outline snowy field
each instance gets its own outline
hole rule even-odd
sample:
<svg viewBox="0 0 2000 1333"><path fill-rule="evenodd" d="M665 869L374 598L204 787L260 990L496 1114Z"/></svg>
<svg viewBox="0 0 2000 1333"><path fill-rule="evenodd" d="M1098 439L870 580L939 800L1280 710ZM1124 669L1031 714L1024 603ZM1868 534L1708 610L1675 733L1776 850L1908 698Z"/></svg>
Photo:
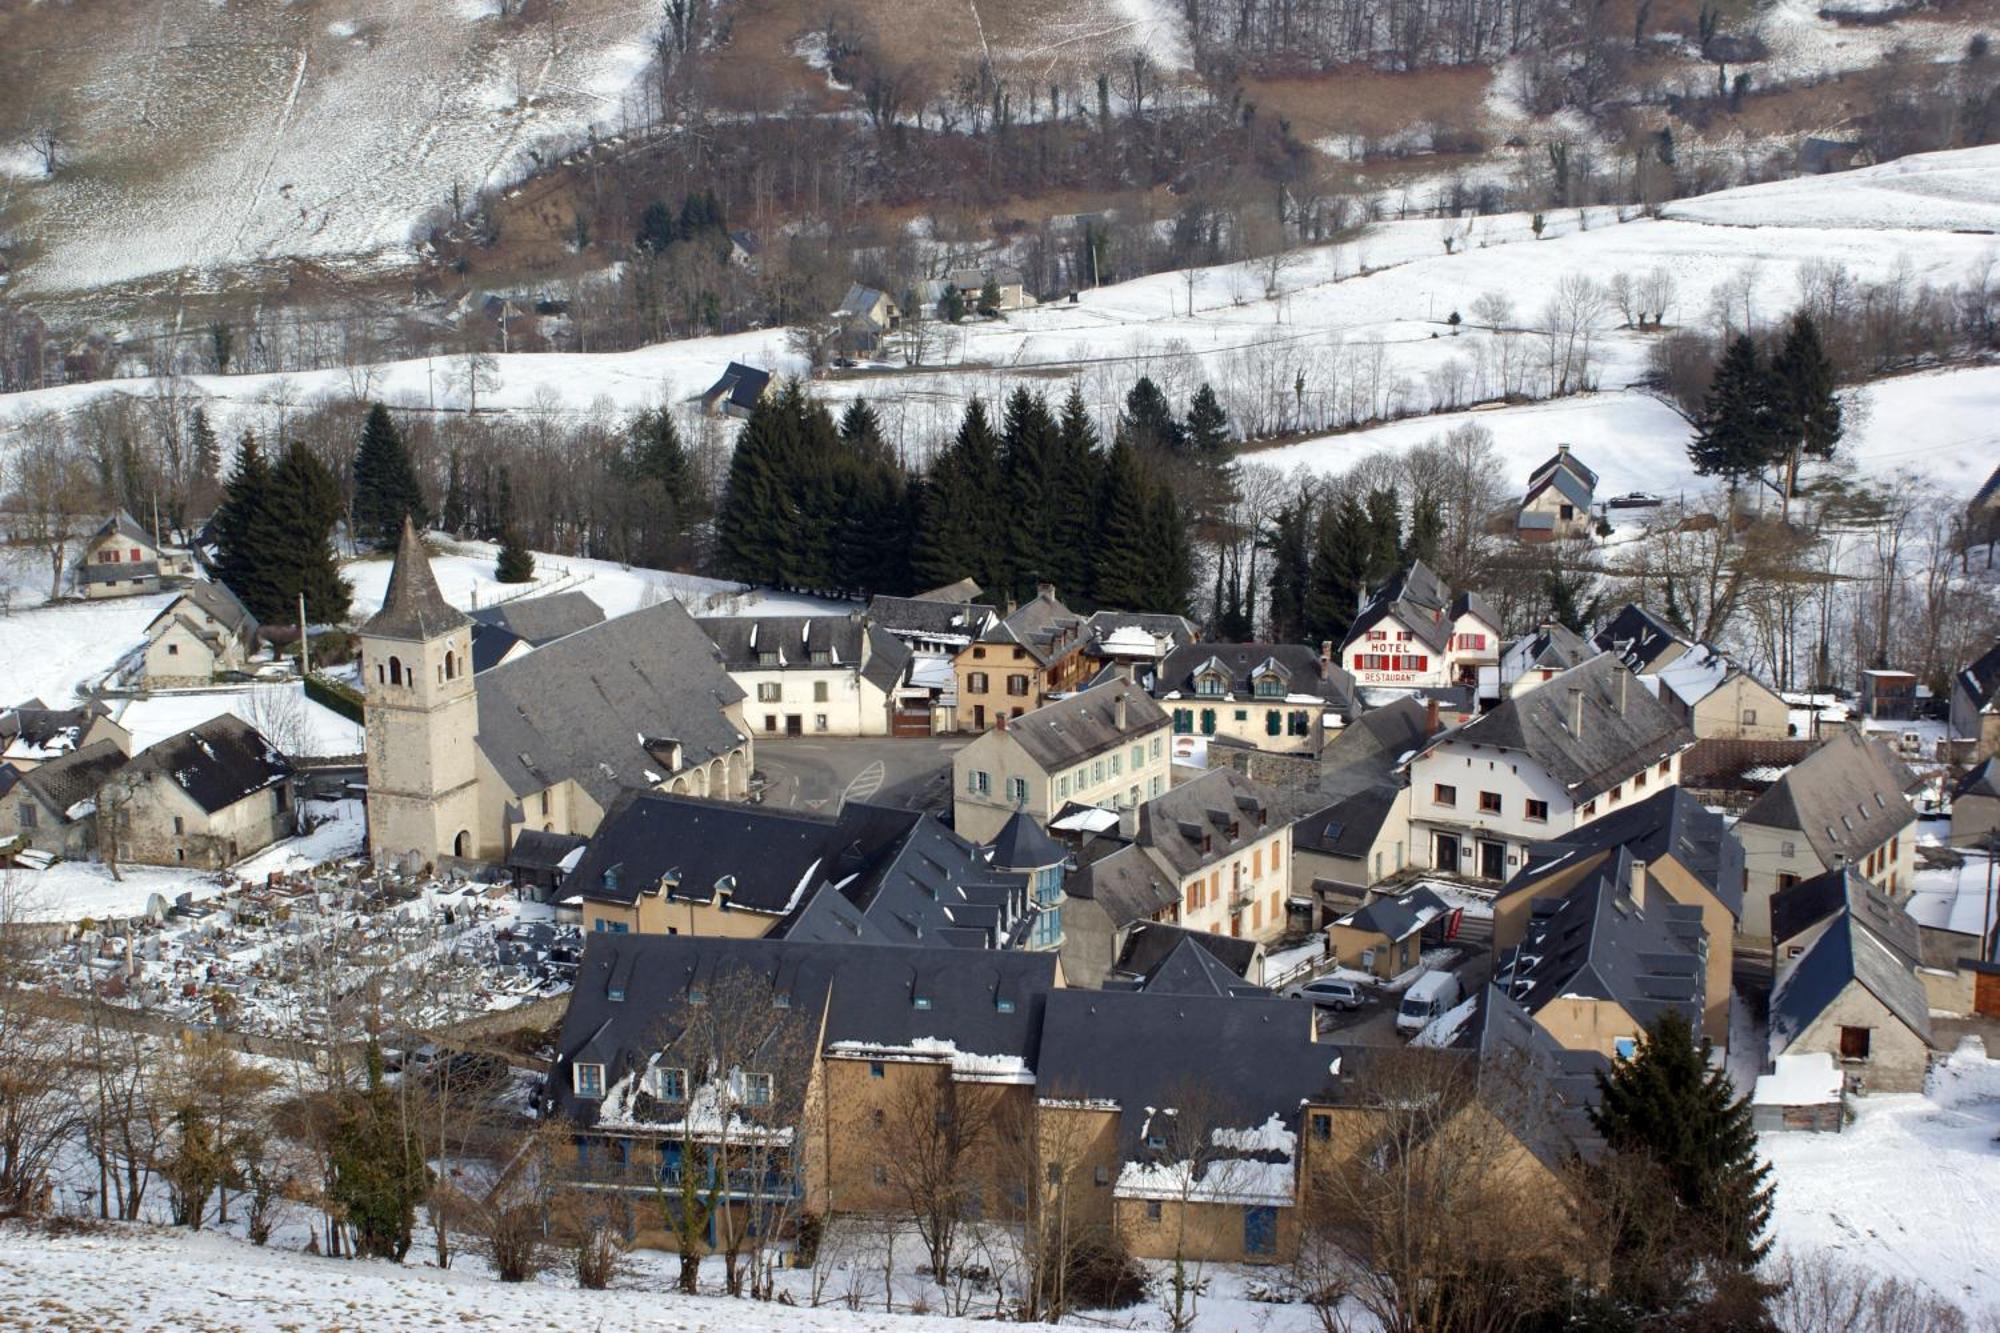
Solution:
<svg viewBox="0 0 2000 1333"><path fill-rule="evenodd" d="M144 642L144 628L172 598L165 594L99 601L68 603L14 612L0 620L0 707L38 697L51 707L67 707L75 700L77 686L95 683Z"/></svg>
<svg viewBox="0 0 2000 1333"><path fill-rule="evenodd" d="M1605 280L1665 269L1677 288L1668 324L1705 325L1714 292L1729 284L1763 321L1779 318L1797 302L1800 267L1815 262L1843 264L1857 281L1959 282L2000 251L1995 237L1955 229L2000 226L2000 147L1912 157L1874 171L1823 176L1684 202L1665 220L1604 208L1549 214L1541 241L1523 213L1451 223L1454 253L1446 254L1437 220L1382 223L1356 243L1298 251L1279 272L1248 263L1142 278L946 333L926 357L933 370L860 369L816 386L831 400L864 395L880 403L888 435L914 460L950 430L967 396L996 396L1019 384L1061 394L1072 376L1106 421L1137 374L1153 373L1180 395L1204 378L1263 403L1301 394L1332 411L1359 398L1382 410L1426 410L1439 402L1432 380L1497 361L1502 333L1463 325L1455 337L1444 321L1490 291L1513 299L1516 356L1532 357L1540 304L1569 275ZM597 354L520 354L498 357L499 385L480 392L480 411L621 412L692 397L734 359L793 373L803 368L781 329ZM1672 413L1640 398L1611 397L1532 408L1515 429L1567 438L1602 458L1633 443L1632 483L1672 490L1690 481ZM2000 376L1932 380L1950 387L1942 404L1925 395L1926 431L1943 436L1918 449L1897 438L1899 400L1888 390L1859 452L1866 467L1896 461L1945 478L1969 475L1993 436L1982 425L2000 404ZM307 400L355 395L357 378L340 369L285 376L198 376L189 381L224 431L264 424L278 387ZM360 392L412 410L465 410L452 358L385 363L360 374ZM68 411L101 394L151 395L152 381L137 378L0 397L0 453L25 416ZM1608 311L1595 332L1599 385L1618 391L1641 375L1653 334L1623 329ZM1386 429L1429 436L1451 420L1431 417Z"/></svg>
<svg viewBox="0 0 2000 1333"><path fill-rule="evenodd" d="M132 735L134 752L228 712L268 732L280 733L271 737L292 757L329 758L361 755L363 748L362 726L306 697L301 683L276 682L225 690L179 691L153 694L143 698L112 701L114 719Z"/></svg>

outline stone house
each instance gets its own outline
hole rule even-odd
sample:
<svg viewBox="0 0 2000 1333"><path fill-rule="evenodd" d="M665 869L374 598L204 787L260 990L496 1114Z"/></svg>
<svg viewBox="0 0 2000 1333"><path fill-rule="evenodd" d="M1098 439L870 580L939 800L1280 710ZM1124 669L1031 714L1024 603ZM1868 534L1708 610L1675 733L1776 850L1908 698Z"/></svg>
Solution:
<svg viewBox="0 0 2000 1333"><path fill-rule="evenodd" d="M1017 811L1025 811L1043 828L1068 803L1135 807L1166 792L1170 779L1169 718L1147 695L1121 682L1112 682L1057 700L988 730L953 754L953 824L960 835L977 843L991 840Z"/></svg>
<svg viewBox="0 0 2000 1333"><path fill-rule="evenodd" d="M1693 734L1608 653L1601 653L1528 694L1504 700L1497 708L1435 738L1410 763L1410 814L1413 861L1440 871L1494 881L1506 881L1526 863L1526 849L1678 782L1679 756L1694 743Z"/></svg>
<svg viewBox="0 0 2000 1333"><path fill-rule="evenodd" d="M1872 885L1861 890L1867 906L1851 905L1847 893L1833 915L1793 934L1777 964L1770 1006L1769 1058L1819 1052L1837 1060L1850 1092L1916 1092L1922 1089L1932 1053L1929 998L1917 971L1915 924L1886 898L1870 898ZM1792 955L1790 946L1803 942L1802 951Z"/></svg>
<svg viewBox="0 0 2000 1333"><path fill-rule="evenodd" d="M11 761L0 763L0 845L13 844L74 859L83 857L97 844L97 797L102 785L129 762L125 747L116 739L108 738L90 742L22 770Z"/></svg>
<svg viewBox="0 0 2000 1333"><path fill-rule="evenodd" d="M1680 785L1585 824L1569 834L1531 848L1528 865L1505 886L1494 901L1493 948L1504 951L1519 944L1526 933L1535 904L1564 896L1586 877L1601 870L1621 848L1645 876L1648 893L1662 893L1680 905L1700 910L1705 941L1704 1032L1719 1047L1728 1045L1735 934L1743 903L1744 855L1723 818L1708 809Z"/></svg>
<svg viewBox="0 0 2000 1333"><path fill-rule="evenodd" d="M2000 641L1954 677L1950 706L1952 736L1973 742L1972 758L1975 762L2000 754Z"/></svg>
<svg viewBox="0 0 2000 1333"><path fill-rule="evenodd" d="M1594 490L1598 476L1572 454L1569 444L1561 444L1556 454L1532 472L1516 521L1516 535L1521 542L1532 543L1587 538L1593 533Z"/></svg>
<svg viewBox="0 0 2000 1333"><path fill-rule="evenodd" d="M121 752L130 754L131 735L111 717L108 706L94 698L73 709L52 709L37 698L0 711L0 764L10 765L19 773L101 740L113 741Z"/></svg>
<svg viewBox="0 0 2000 1333"><path fill-rule="evenodd" d="M1334 660L1330 642L1317 654L1302 645L1240 643L1232 644L1192 644L1169 651L1154 669L1140 668L1136 678L1156 701L1172 714L1175 736L1223 737L1269 752L1317 755L1355 709L1353 680Z"/></svg>
<svg viewBox="0 0 2000 1333"><path fill-rule="evenodd" d="M245 670L256 649L259 623L227 586L216 582L192 583L147 625L141 662L142 682L149 688L210 683L220 673Z"/></svg>
<svg viewBox="0 0 2000 1333"><path fill-rule="evenodd" d="M110 819L121 861L222 869L297 831L291 763L252 726L232 714L224 714L148 747L108 778L100 792L100 854L105 854L103 820Z"/></svg>
<svg viewBox="0 0 2000 1333"><path fill-rule="evenodd" d="M1339 651L1340 663L1358 687L1406 687L1476 685L1480 669L1498 665L1500 620L1477 593L1455 593L1420 559L1397 570L1373 594L1354 619Z"/></svg>
<svg viewBox="0 0 2000 1333"><path fill-rule="evenodd" d="M721 652L724 668L745 697L744 708L753 731L762 736L888 736L912 654L901 640L855 614L843 616L757 616L700 618L696 622Z"/></svg>
<svg viewBox="0 0 2000 1333"><path fill-rule="evenodd" d="M1850 865L1882 887L1893 899L1911 890L1915 868L1916 816L1904 793L1916 784L1913 773L1882 743L1852 731L1839 733L1786 772L1744 810L1734 828L1745 854L1747 870L1741 934L1761 944L1771 939L1773 897L1793 885L1832 869Z"/></svg>

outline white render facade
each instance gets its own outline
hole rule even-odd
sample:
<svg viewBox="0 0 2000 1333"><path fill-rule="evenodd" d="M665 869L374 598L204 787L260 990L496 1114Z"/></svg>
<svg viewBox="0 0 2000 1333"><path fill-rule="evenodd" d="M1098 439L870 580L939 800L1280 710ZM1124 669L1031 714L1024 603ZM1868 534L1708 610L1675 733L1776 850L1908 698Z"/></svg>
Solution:
<svg viewBox="0 0 2000 1333"><path fill-rule="evenodd" d="M1360 686L1444 687L1476 676L1479 668L1497 665L1499 650L1498 630L1477 614L1467 610L1453 621L1443 649L1434 649L1413 628L1391 612L1342 650L1342 665Z"/></svg>
<svg viewBox="0 0 2000 1333"><path fill-rule="evenodd" d="M745 693L744 712L754 734L766 737L795 736L888 736L890 729L891 696L862 676L859 664L821 668L780 668L733 670L728 673Z"/></svg>

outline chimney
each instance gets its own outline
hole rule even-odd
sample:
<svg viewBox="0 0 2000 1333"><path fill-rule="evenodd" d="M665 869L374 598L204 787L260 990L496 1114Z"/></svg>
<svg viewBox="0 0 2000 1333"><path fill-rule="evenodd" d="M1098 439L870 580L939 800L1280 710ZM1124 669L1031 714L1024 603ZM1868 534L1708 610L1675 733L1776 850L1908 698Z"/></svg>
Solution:
<svg viewBox="0 0 2000 1333"><path fill-rule="evenodd" d="M1617 709L1621 716L1627 712L1627 692L1630 673L1622 669L1616 669L1615 674L1617 683L1616 690L1616 697Z"/></svg>
<svg viewBox="0 0 2000 1333"><path fill-rule="evenodd" d="M1136 840L1139 832L1139 811L1137 802L1119 806L1118 813L1119 836L1128 841Z"/></svg>
<svg viewBox="0 0 2000 1333"><path fill-rule="evenodd" d="M1007 730L1008 722L1008 716L1004 711L996 712L995 721L995 725L997 729L1003 732Z"/></svg>
<svg viewBox="0 0 2000 1333"><path fill-rule="evenodd" d="M1329 678L1333 662L1333 656L1334 646L1330 640L1322 640L1319 649L1319 673L1322 680Z"/></svg>
<svg viewBox="0 0 2000 1333"><path fill-rule="evenodd" d="M1038 582L1036 586L1037 596L1040 600L1051 602L1056 601L1056 589L1053 582Z"/></svg>
<svg viewBox="0 0 2000 1333"><path fill-rule="evenodd" d="M1583 728L1583 689L1574 685L1567 688L1569 703L1569 724L1573 735L1581 737Z"/></svg>
<svg viewBox="0 0 2000 1333"><path fill-rule="evenodd" d="M1128 695L1121 690L1114 698L1114 719L1116 728L1122 733L1127 728L1128 710Z"/></svg>
<svg viewBox="0 0 2000 1333"><path fill-rule="evenodd" d="M1646 889L1645 884L1648 862L1642 859L1635 859L1630 862L1629 896L1635 908L1641 912L1645 910Z"/></svg>
<svg viewBox="0 0 2000 1333"><path fill-rule="evenodd" d="M1439 704L1435 697L1430 697L1426 699L1425 724L1425 736L1435 735L1439 728L1440 723L1439 714Z"/></svg>

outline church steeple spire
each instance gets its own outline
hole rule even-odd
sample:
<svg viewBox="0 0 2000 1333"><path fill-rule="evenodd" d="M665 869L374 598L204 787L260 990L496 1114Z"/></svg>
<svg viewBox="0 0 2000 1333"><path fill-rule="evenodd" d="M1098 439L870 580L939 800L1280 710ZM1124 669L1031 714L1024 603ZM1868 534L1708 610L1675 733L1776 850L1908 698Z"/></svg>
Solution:
<svg viewBox="0 0 2000 1333"><path fill-rule="evenodd" d="M379 612L362 626L361 633L377 637L422 641L434 638L469 624L468 618L444 599L430 568L428 553L410 520L406 516L383 604Z"/></svg>

